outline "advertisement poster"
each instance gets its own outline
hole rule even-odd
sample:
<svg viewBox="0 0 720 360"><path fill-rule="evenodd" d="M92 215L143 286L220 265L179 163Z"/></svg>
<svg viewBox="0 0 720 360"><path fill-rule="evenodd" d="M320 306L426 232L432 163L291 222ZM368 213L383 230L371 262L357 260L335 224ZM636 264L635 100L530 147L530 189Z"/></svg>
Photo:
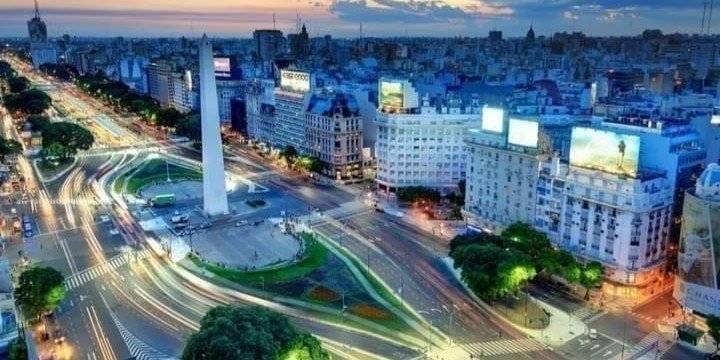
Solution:
<svg viewBox="0 0 720 360"><path fill-rule="evenodd" d="M572 129L570 156L570 165L598 170L609 173L618 174L635 177L638 171L640 140L638 136L620 134L612 132L582 127L576 127Z"/></svg>
<svg viewBox="0 0 720 360"><path fill-rule="evenodd" d="M289 91L298 92L308 92L310 89L310 76L308 73L295 71L283 70L281 72L281 88Z"/></svg>
<svg viewBox="0 0 720 360"><path fill-rule="evenodd" d="M491 132L502 133L504 129L503 123L504 117L504 110L500 108L494 108L485 106L482 111L482 130Z"/></svg>
<svg viewBox="0 0 720 360"><path fill-rule="evenodd" d="M403 108L404 100L404 93L403 84L399 82L381 81L380 86L380 97L379 102L381 107L387 107L397 109Z"/></svg>
<svg viewBox="0 0 720 360"><path fill-rule="evenodd" d="M533 121L510 118L509 125L508 141L510 144L528 147L537 148L538 144L538 136L539 126L537 122Z"/></svg>

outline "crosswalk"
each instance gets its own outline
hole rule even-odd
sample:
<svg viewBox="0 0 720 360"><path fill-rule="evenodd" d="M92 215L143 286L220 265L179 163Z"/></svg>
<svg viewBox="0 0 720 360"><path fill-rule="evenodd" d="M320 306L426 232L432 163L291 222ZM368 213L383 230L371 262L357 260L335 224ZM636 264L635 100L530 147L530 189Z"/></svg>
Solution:
<svg viewBox="0 0 720 360"><path fill-rule="evenodd" d="M106 262L83 270L72 275L65 280L65 288L68 290L72 290L114 270L128 263L133 259L143 259L149 256L152 252L148 249L138 251L123 253L107 260Z"/></svg>
<svg viewBox="0 0 720 360"><path fill-rule="evenodd" d="M585 320L593 317L597 315L603 314L606 313L602 310L593 308L584 307L574 310L572 313L573 316L581 320Z"/></svg>
<svg viewBox="0 0 720 360"><path fill-rule="evenodd" d="M645 360L658 359L662 358L664 354L672 348L673 342L667 340L658 333L656 332L650 332L635 346L635 350L633 353L628 359L637 360Z"/></svg>
<svg viewBox="0 0 720 360"><path fill-rule="evenodd" d="M462 348L472 355L479 357L522 353L546 350L546 346L535 340L531 339L510 339L508 340L501 340L482 342L461 344L460 347Z"/></svg>
<svg viewBox="0 0 720 360"><path fill-rule="evenodd" d="M177 360L177 359L166 355L159 351L158 351L139 339L126 328L122 324L111 311L110 315L128 349L133 357L137 360Z"/></svg>

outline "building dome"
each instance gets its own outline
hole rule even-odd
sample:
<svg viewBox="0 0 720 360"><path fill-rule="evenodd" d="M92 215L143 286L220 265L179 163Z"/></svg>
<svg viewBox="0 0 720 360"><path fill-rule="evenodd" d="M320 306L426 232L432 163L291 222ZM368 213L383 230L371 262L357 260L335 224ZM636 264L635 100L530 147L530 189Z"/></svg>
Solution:
<svg viewBox="0 0 720 360"><path fill-rule="evenodd" d="M713 163L708 165L706 169L702 173L699 177L696 184L696 195L703 197L713 197L720 196L720 167L717 163Z"/></svg>

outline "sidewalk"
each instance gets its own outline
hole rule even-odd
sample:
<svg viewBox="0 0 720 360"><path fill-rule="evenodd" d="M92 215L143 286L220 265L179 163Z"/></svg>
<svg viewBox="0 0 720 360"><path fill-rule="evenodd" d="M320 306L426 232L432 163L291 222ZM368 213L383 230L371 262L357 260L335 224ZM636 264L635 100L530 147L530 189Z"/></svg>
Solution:
<svg viewBox="0 0 720 360"><path fill-rule="evenodd" d="M484 308L495 316L502 319L514 327L528 336L548 346L560 346L581 335L587 332L588 328L586 324L576 317L537 298L531 298L550 314L550 322L546 328L541 330L535 330L526 328L515 324L506 320L500 313L477 297L465 284L461 279L460 272L454 268L452 259L446 256L443 261L472 297Z"/></svg>

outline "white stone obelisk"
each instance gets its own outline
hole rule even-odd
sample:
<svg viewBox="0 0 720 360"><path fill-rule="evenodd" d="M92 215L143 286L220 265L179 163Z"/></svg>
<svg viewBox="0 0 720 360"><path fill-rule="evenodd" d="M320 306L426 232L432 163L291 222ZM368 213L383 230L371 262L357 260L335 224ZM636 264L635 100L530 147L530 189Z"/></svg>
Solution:
<svg viewBox="0 0 720 360"><path fill-rule="evenodd" d="M202 143L203 191L204 211L209 215L219 215L228 213L228 204L225 183L224 162L221 142L219 114L212 46L205 33L200 41L199 56L200 93Z"/></svg>

